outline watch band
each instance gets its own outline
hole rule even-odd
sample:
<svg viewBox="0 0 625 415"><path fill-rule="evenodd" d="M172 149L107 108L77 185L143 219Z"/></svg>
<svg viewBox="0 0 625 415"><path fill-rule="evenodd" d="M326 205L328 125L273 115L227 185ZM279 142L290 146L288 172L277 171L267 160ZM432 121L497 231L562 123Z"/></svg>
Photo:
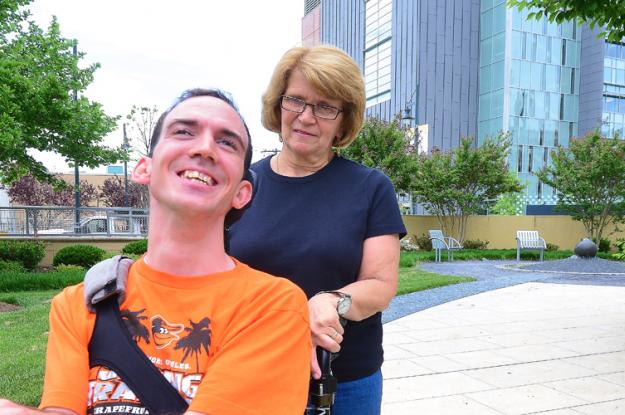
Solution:
<svg viewBox="0 0 625 415"><path fill-rule="evenodd" d="M342 298L346 298L347 297L351 298L351 295L340 291L334 290L329 290L325 291L321 291L315 294L315 296L321 294L328 293L335 294Z"/></svg>

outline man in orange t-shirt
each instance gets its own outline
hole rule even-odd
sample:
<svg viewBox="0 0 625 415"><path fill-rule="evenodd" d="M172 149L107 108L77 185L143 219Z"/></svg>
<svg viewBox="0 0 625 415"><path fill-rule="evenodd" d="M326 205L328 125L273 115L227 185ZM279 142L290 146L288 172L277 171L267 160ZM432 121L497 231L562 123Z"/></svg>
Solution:
<svg viewBox="0 0 625 415"><path fill-rule="evenodd" d="M307 399L311 345L306 298L302 291L289 281L256 271L228 256L224 250L224 219L228 213L245 207L252 197L252 183L242 179L251 159L251 143L247 127L231 100L217 90L191 90L185 92L173 106L161 116L154 131L150 157L141 157L132 173L133 181L150 186L150 206L148 252L130 268L127 293L120 305L121 313L134 341L162 374L189 404L188 414L303 414ZM109 368L99 366L89 367L89 344L97 317L84 306L84 285L80 284L66 289L52 301L44 390L40 408L47 413L72 414L143 414L148 412L132 390ZM0 413L35 414L42 411L0 400Z"/></svg>

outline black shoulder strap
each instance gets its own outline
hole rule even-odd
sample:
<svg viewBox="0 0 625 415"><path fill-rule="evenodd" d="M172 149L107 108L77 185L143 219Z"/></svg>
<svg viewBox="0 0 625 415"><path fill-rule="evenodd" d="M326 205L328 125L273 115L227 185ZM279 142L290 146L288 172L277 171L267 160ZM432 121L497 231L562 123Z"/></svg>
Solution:
<svg viewBox="0 0 625 415"><path fill-rule="evenodd" d="M166 414L183 414L189 406L184 399L153 364L133 340L121 316L116 294L95 305L97 314L95 326L89 346L89 353L90 367L101 365L113 370L139 398L143 406L147 408L151 415Z"/></svg>

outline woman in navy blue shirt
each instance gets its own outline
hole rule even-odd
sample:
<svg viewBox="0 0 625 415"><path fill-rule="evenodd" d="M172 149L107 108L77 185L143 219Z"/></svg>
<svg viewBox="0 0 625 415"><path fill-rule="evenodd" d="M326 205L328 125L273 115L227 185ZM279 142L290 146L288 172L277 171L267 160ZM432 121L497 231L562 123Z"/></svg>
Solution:
<svg viewBox="0 0 625 415"><path fill-rule="evenodd" d="M394 190L390 180L382 173L340 157L337 151L353 142L362 127L366 100L364 82L359 68L352 58L336 47L320 46L311 48L292 48L282 57L276 68L263 98L262 120L264 127L279 134L282 145L281 151L254 164L257 192L251 206L230 230L230 254L255 268L293 280L308 295L313 345L339 353L332 366L339 383L333 414L379 414L381 403L382 377L380 370L383 359L381 314L396 293L399 261L399 239L405 232ZM312 375L318 377L320 373L313 350ZM339 316L347 320L345 327L340 324Z"/></svg>

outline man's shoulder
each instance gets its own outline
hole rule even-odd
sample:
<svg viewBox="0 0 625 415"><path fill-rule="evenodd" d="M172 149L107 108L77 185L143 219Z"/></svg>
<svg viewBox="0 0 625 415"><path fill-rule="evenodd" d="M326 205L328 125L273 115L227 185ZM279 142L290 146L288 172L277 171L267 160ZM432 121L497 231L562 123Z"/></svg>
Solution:
<svg viewBox="0 0 625 415"><path fill-rule="evenodd" d="M51 305L50 318L56 320L62 320L69 322L77 327L91 327L95 321L95 314L90 312L85 304L84 283L79 284L67 287L54 297Z"/></svg>
<svg viewBox="0 0 625 415"><path fill-rule="evenodd" d="M62 304L73 305L77 303L82 305L84 302L84 284L82 281L81 283L69 286L65 288L53 298L53 303Z"/></svg>

